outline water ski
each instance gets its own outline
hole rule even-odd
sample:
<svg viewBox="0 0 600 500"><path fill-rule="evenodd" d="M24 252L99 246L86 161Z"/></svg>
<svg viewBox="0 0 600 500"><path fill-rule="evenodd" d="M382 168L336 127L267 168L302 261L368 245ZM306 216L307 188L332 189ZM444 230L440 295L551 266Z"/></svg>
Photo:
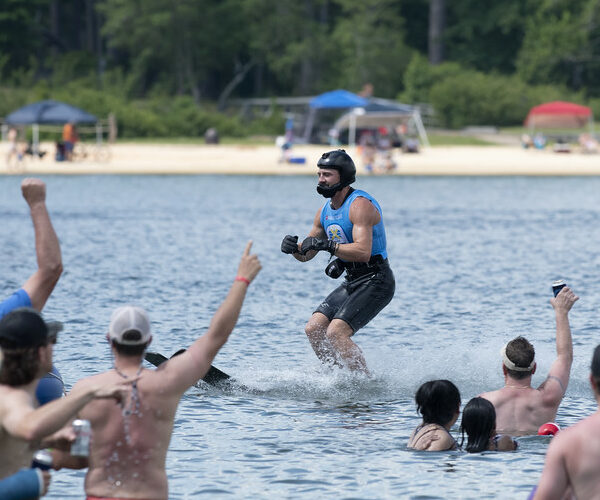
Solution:
<svg viewBox="0 0 600 500"><path fill-rule="evenodd" d="M223 388L223 386L231 384L233 380L230 376L217 368L211 365L208 371L202 379L205 382L216 387ZM154 352L146 352L145 359L153 365L157 367L169 359L160 353ZM183 353L186 349L181 349L173 354L171 358Z"/></svg>

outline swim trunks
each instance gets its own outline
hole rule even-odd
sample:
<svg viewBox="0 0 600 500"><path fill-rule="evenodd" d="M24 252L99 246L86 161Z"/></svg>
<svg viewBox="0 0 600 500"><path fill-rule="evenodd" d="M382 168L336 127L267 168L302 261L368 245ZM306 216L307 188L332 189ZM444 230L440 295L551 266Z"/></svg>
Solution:
<svg viewBox="0 0 600 500"><path fill-rule="evenodd" d="M393 273L386 259L374 266L366 266L347 269L346 277L343 283L327 296L314 312L319 312L325 315L329 320L340 319L346 322L352 329L354 333L371 321L392 299L395 291L395 281Z"/></svg>

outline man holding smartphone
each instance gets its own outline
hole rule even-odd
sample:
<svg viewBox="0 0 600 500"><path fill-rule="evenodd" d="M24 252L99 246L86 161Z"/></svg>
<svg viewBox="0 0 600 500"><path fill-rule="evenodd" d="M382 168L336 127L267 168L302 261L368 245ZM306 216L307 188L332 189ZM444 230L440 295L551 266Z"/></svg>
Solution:
<svg viewBox="0 0 600 500"><path fill-rule="evenodd" d="M569 287L565 286L550 302L555 311L556 325L556 345L557 355L544 382L536 389L531 386L531 379L537 368L534 348L528 340L520 336L507 343L502 350L503 370L505 385L501 389L481 394L483 398L488 399L495 407L497 418L497 432L516 435L535 434L542 424L554 421L558 408L567 389L573 357L572 339L568 316L569 311L578 298Z"/></svg>

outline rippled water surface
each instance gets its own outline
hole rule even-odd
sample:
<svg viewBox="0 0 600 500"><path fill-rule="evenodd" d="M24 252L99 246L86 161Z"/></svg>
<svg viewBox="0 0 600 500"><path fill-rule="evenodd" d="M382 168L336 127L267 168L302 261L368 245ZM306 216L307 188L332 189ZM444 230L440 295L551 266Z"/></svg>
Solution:
<svg viewBox="0 0 600 500"><path fill-rule="evenodd" d="M112 308L124 303L140 304L151 312L155 349L167 355L189 344L203 332L234 277L245 242L252 239L264 269L251 287L237 328L214 362L252 390L226 393L205 387L190 389L180 404L167 462L171 498L525 498L540 476L548 440L537 437L521 438L518 452L469 455L458 452L425 454L405 449L409 434L419 422L412 396L420 383L433 378L450 378L460 387L463 401L502 384L499 350L506 340L523 333L536 345L538 368L534 383L542 382L554 358L554 315L549 302L551 281L564 277L581 298L570 314L576 353L571 382L556 421L566 427L596 409L586 379L593 347L598 343L599 277L599 178L360 178L356 185L372 193L383 206L390 260L397 281L396 294L387 309L355 336L375 377L371 380L325 369L318 363L304 335L303 326L315 306L337 284L324 274L325 254L304 265L279 252L280 240L287 233L305 236L323 199L314 190L315 177L99 177L47 177L48 203L62 246L65 271L45 311L45 317L63 320L66 326L55 352L56 363L70 387L78 378L112 367L105 335ZM19 286L35 268L32 229L16 176L0 178L0 218L3 230L0 291L4 296ZM48 499L83 498L83 471L56 471Z"/></svg>

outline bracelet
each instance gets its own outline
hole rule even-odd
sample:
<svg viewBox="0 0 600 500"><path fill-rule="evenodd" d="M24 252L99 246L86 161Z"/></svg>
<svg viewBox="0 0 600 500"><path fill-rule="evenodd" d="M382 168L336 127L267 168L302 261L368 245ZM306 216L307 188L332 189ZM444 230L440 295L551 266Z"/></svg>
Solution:
<svg viewBox="0 0 600 500"><path fill-rule="evenodd" d="M235 281L240 281L245 283L249 286L251 282L246 278L242 276L236 276L234 280Z"/></svg>

